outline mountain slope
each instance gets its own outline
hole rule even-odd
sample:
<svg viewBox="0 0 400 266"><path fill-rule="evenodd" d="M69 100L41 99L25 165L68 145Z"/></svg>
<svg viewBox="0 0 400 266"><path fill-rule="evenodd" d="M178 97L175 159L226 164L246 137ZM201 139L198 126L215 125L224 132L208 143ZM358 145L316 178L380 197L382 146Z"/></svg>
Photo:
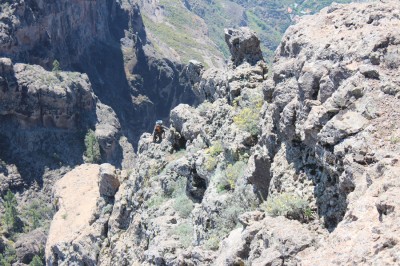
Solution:
<svg viewBox="0 0 400 266"><path fill-rule="evenodd" d="M339 3L349 3L350 0L329 1L291 0L280 1L270 0L259 0L255 1L243 0L184 0L185 4L187 8L205 20L209 30L209 35L226 57L230 54L227 49L224 42L222 33L224 28L231 27L248 26L256 31L262 43L262 49L267 62L271 62L273 54L279 43L283 34L289 26L293 24L302 16L308 14L314 14L323 8L334 2Z"/></svg>
<svg viewBox="0 0 400 266"><path fill-rule="evenodd" d="M173 127L161 143L153 143L151 134L143 134L139 143L137 164L125 178L115 196L115 200L98 260L90 263L104 265L298 265L395 264L398 259L399 249L398 227L399 203L396 196L400 188L397 176L399 172L398 117L397 109L400 84L398 76L400 35L396 30L400 22L397 1L387 3L335 5L322 10L320 14L303 19L296 25L288 29L276 53L276 61L269 74L261 57L259 41L251 30L244 28L226 30L225 36L232 55L231 63L227 69L204 69L199 63L193 62L186 68L195 93L202 103L196 107L183 104L173 109L170 115ZM78 246L79 255L87 252L84 246Z"/></svg>

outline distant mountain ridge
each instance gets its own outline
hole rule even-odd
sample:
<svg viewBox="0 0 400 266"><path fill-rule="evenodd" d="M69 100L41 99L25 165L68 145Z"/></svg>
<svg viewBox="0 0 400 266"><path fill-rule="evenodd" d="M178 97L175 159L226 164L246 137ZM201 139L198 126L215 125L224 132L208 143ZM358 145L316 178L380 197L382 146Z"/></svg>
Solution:
<svg viewBox="0 0 400 266"><path fill-rule="evenodd" d="M224 59L230 55L224 39L223 28L247 26L256 31L261 41L261 47L267 62L270 62L285 30L302 16L315 13L334 2L339 3L348 3L353 1L347 0L325 0L321 1L313 0L285 0L281 1L275 0L161 0L156 3L151 1L153 8L151 17L148 12L144 11L144 23L150 32L154 33L156 39L167 44L181 56L182 63L188 63L187 53L192 50L192 58L204 62L209 65L218 65L218 63L206 62L210 59L203 57L201 52L196 51L196 47L206 41L204 36L193 34L199 31L206 31L206 36L214 42L215 46L208 42L206 46L210 53L218 56L222 52ZM205 23L201 23L197 16L203 19ZM163 17L157 21L156 17ZM149 5L147 2L142 5Z"/></svg>

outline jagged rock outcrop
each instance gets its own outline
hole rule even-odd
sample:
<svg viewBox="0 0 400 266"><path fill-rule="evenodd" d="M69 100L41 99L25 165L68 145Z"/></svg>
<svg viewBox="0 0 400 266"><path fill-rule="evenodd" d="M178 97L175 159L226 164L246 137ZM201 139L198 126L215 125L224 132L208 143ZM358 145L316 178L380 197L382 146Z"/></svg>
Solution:
<svg viewBox="0 0 400 266"><path fill-rule="evenodd" d="M224 70L216 68L211 68L206 70L192 62L188 64L187 71L189 78L193 85L193 91L200 102L207 101L212 102L219 98L227 98L229 103L242 94L242 89L260 87L262 82L266 77L268 70L266 63L263 60L262 52L259 44L260 42L255 33L248 28L243 27L238 29L226 29L226 42L230 48L233 65Z"/></svg>
<svg viewBox="0 0 400 266"><path fill-rule="evenodd" d="M1 79L0 96L0 115L4 117L9 117L15 120L24 128L41 127L50 127L64 129L76 129L83 126L85 117L80 114L94 112L95 108L95 101L88 77L78 73L56 72L49 72L38 66L33 66L22 64L17 64L13 65L10 59L6 58L0 58L0 75Z"/></svg>
<svg viewBox="0 0 400 266"><path fill-rule="evenodd" d="M244 27L237 29L225 29L225 40L232 56L231 60L234 66L238 66L244 62L246 62L252 65L256 64L258 61L263 60L263 57L260 46L260 41L255 32L250 29L251 28Z"/></svg>
<svg viewBox="0 0 400 266"><path fill-rule="evenodd" d="M395 88L400 86L398 76L394 74L398 69L398 65L392 63L399 57L400 34L395 30L400 23L396 1L386 3L373 3L332 6L323 10L319 15L303 19L296 25L289 28L277 50L270 80L265 83L264 94L268 103L264 108L263 131L259 145L267 147L272 161L270 195L295 191L315 201L315 209L325 227L334 232L318 243L321 247L307 249L298 256L302 265L367 264L390 264L397 260L398 246L396 237L386 235L382 232L399 230L393 222L397 214L391 211L385 222L379 199L391 202L392 210L396 209L396 200L389 195L400 188L393 177L398 162L396 138L399 125L395 106L398 100L388 87ZM390 183L391 191L384 189Z"/></svg>
<svg viewBox="0 0 400 266"><path fill-rule="evenodd" d="M15 165L11 164L12 165L7 165L5 162L0 160L0 195L5 195L6 191L10 189L17 188L23 185L23 180L21 176L18 171L17 167Z"/></svg>
<svg viewBox="0 0 400 266"><path fill-rule="evenodd" d="M59 208L51 227L46 249L46 260L49 265L85 264L90 265L271 265L322 265L373 264L394 265L399 259L399 200L400 184L398 180L399 164L400 114L398 110L400 81L398 74L400 10L394 0L387 3L369 3L331 6L316 16L303 18L298 24L289 28L276 53L275 61L270 74L260 56L259 43L246 29L228 30L233 63L225 69L203 70L202 66L193 61L185 70L201 104L196 107L181 104L172 110L170 116L171 128L161 143L153 143L151 133L141 135L133 167L117 178L112 165L102 165L102 172L97 165L83 165L69 173L56 184L55 192ZM118 153L117 143L125 143L122 134L123 123L118 119L121 113L108 111L96 102L96 134L106 137L100 138L108 157Z"/></svg>
<svg viewBox="0 0 400 266"><path fill-rule="evenodd" d="M160 144L152 143L152 137L148 134L143 135L139 142L137 163L128 179L124 181L115 197L115 206L110 219L108 240L99 257L100 265L127 264L154 265L178 265L182 264L197 265L212 265L217 256L218 243L238 224L237 215L258 205L260 200L257 190L249 181L240 178L244 171L251 147L256 145L257 123L248 128L239 122L232 123L237 117L241 117L244 108L255 115L254 121L258 121L259 117L256 110L261 109L263 76L257 82L253 81L249 87L243 86L240 97L232 98L227 94L215 97L213 103L205 102L196 108L181 104L172 110L170 124L174 126ZM244 63L237 71L220 69L214 71L225 77L227 86L231 84L228 78L228 71L233 80L239 80L241 73L245 72L249 75L260 75L260 64L253 66ZM193 65L187 69L195 74L192 79L201 82L205 74L199 78L203 71ZM227 103L236 98L235 107ZM254 172L249 172L249 176L254 176Z"/></svg>
<svg viewBox="0 0 400 266"><path fill-rule="evenodd" d="M46 180L45 168L50 166L49 173L53 168L56 177L56 169L81 162L84 148L83 141L84 135L77 137L81 131L85 131L89 127L94 127L96 123L96 106L98 101L93 92L87 75L74 72L64 72L60 71L50 72L37 65L15 64L8 58L1 58L0 63L0 107L0 155L8 169L4 174L8 179L12 178L14 182L1 182L6 188L16 189L35 182L54 182L51 177Z"/></svg>
<svg viewBox="0 0 400 266"><path fill-rule="evenodd" d="M398 173L398 113L396 108L399 83L396 73L398 66L393 58L398 58L398 7L391 2L344 5L333 5L314 17L306 17L288 30L278 50L271 73L267 74L262 62L252 65L246 62L226 70L219 70L191 71L196 94L203 103L197 107L179 106L172 111L171 122L186 141L185 154L180 160L162 163L174 147L167 139L158 146L150 143L151 136L143 136L139 151L139 159L142 163L129 178L129 196L116 195L116 200L128 204L114 214L125 218L112 228L110 248L105 248L104 265L120 262L147 265L216 265L230 265L248 263L252 265L315 265L396 263L398 250L397 226L396 222L398 203L394 195L400 190L395 177ZM273 200L289 194L296 195L306 201L309 209L302 216L271 217L268 208ZM118 239L119 228L126 228L128 222L130 228ZM181 213L184 202L188 203L188 212ZM127 249L136 251L127 255L122 252ZM244 213L257 208L263 212ZM121 210L127 210L134 205L130 215ZM177 195L177 182L183 182ZM245 227L233 230L239 222Z"/></svg>

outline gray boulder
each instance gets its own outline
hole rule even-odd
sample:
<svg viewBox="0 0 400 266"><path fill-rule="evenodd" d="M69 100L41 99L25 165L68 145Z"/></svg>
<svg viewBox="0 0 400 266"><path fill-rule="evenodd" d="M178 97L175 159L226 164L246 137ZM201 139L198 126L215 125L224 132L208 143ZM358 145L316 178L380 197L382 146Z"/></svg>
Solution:
<svg viewBox="0 0 400 266"><path fill-rule="evenodd" d="M246 27L242 27L237 29L230 28L225 30L225 40L228 45L229 49L231 53L231 60L234 66L237 66L244 62L246 62L252 65L256 64L258 61L263 60L262 52L260 46L260 41L255 32Z"/></svg>
<svg viewBox="0 0 400 266"><path fill-rule="evenodd" d="M100 168L98 186L99 184L99 191L101 196L112 197L116 194L120 185L116 171L115 167L110 164L106 163L101 165Z"/></svg>
<svg viewBox="0 0 400 266"><path fill-rule="evenodd" d="M35 255L39 255L44 250L46 243L47 235L43 230L39 228L32 231L19 237L18 240L15 244L16 253L18 260L25 264L29 264Z"/></svg>

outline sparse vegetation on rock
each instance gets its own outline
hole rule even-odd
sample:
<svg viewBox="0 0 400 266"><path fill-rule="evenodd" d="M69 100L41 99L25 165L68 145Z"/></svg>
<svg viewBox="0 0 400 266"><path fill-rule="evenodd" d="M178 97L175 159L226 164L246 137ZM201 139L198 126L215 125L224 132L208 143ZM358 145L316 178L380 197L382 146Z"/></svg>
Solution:
<svg viewBox="0 0 400 266"><path fill-rule="evenodd" d="M14 194L13 194L9 189L3 199L4 213L3 213L1 221L2 221L3 229L10 234L12 234L19 230L19 223L20 219L19 217L19 213L17 209L18 204Z"/></svg>
<svg viewBox="0 0 400 266"><path fill-rule="evenodd" d="M41 258L39 256L35 255L29 265L30 266L42 266L44 265Z"/></svg>
<svg viewBox="0 0 400 266"><path fill-rule="evenodd" d="M293 193L285 193L275 196L271 196L266 202L261 205L261 208L267 212L270 215L274 217L279 216L283 216L287 218L302 221L308 221L312 216L312 211L307 201L299 196Z"/></svg>
<svg viewBox="0 0 400 266"><path fill-rule="evenodd" d="M0 258L1 265L127 265L332 265L395 264L399 259L399 230L400 116L399 110L400 80L398 73L400 12L397 1L331 5L317 15L296 20L298 14L311 13L331 1L275 2L234 0L206 2L202 0L118 1L95 1L90 4L77 1L72 9L62 1L43 5L37 1L7 0L8 6L2 5L0 20L0 53L6 58L0 58L0 170L1 217ZM208 36L221 46L216 37L219 20L237 25L248 25L261 32L261 38L246 26L225 29L226 52L232 54L224 68L209 68L219 64L218 52ZM160 143L153 142L151 133L141 133L151 129L155 119L161 119L171 128ZM279 34L295 19L296 24L289 28L277 48L273 62L265 63L261 46L273 47L280 39ZM68 68L88 73L64 72L55 64L53 74L40 66L13 62L29 62L48 67L55 56ZM198 58L185 67L176 62L187 62L191 57ZM46 224L56 210L49 230ZM196 105L178 103L194 103L193 95L197 96Z"/></svg>
<svg viewBox="0 0 400 266"><path fill-rule="evenodd" d="M91 163L96 163L100 162L101 157L100 150L100 146L98 141L93 130L89 129L85 137L85 148L86 146L85 154L85 158L86 162Z"/></svg>

